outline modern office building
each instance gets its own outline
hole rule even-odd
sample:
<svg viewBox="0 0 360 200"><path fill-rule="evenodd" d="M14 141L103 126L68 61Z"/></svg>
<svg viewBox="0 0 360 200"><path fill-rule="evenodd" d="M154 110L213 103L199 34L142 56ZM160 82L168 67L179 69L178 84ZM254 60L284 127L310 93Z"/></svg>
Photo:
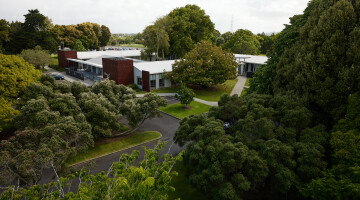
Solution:
<svg viewBox="0 0 360 200"><path fill-rule="evenodd" d="M172 66L176 60L156 61L147 61L139 60L140 56L140 50L118 51L108 51L86 52L79 52L68 50L59 50L58 53L59 65L66 69L66 73L83 80L88 79L96 81L101 81L105 78L113 80L118 84L125 84L123 85L135 84L144 91L166 87L170 87L172 85L171 81L164 78L164 73L172 71ZM239 64L238 71L238 75L247 76L252 76L253 73L267 61L267 57L263 56L255 56L251 55L235 54L235 58Z"/></svg>

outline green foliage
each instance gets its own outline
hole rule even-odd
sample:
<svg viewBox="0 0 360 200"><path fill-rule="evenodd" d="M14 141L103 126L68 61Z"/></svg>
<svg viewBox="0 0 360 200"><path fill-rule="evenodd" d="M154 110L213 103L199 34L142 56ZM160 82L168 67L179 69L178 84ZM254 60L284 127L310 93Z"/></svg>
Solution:
<svg viewBox="0 0 360 200"><path fill-rule="evenodd" d="M50 55L47 50L42 50L40 46L37 46L33 49L28 49L22 50L22 51L18 56L23 58L24 60L33 65L37 68L43 67L52 63L52 59Z"/></svg>
<svg viewBox="0 0 360 200"><path fill-rule="evenodd" d="M176 131L174 139L178 144L184 145L186 141L191 142L187 146L184 156L184 162L188 170L190 183L202 191L208 191L208 196L212 199L238 199L238 196L251 188L255 189L264 179L268 173L268 169L264 160L263 161L254 150L250 150L246 145L229 135L225 135L224 125L220 120L216 120L212 118L208 118L204 115L187 117L180 121L180 128Z"/></svg>
<svg viewBox="0 0 360 200"><path fill-rule="evenodd" d="M182 82L185 84L193 84L208 87L223 83L227 80L235 78L237 64L232 53L224 51L219 47L217 47L206 41L202 41L195 46L194 49L189 52L182 58L174 63L172 72L167 75L171 80L178 83Z"/></svg>
<svg viewBox="0 0 360 200"><path fill-rule="evenodd" d="M193 101L195 94L190 88L186 87L186 85L182 83L181 83L176 95L174 96L181 101L180 102L180 103L187 106L188 105Z"/></svg>
<svg viewBox="0 0 360 200"><path fill-rule="evenodd" d="M169 49L170 56L175 57L182 57L194 47L199 41L213 39L214 24L211 21L209 16L204 13L206 12L196 5L187 5L184 7L176 8L164 17L160 18L152 25L146 27L143 33L144 39L144 44L149 48L150 52L157 52L161 50L163 54Z"/></svg>
<svg viewBox="0 0 360 200"><path fill-rule="evenodd" d="M8 190L1 194L0 199L9 199L13 197L20 199L27 198L32 199L36 199L40 198L45 199L125 199L133 200L148 199L166 199L169 191L175 190L170 184L172 179L178 173L172 171L174 164L181 159L181 154L175 158L169 155L165 155L160 159L159 153L164 146L161 142L155 149L145 149L144 159L135 166L135 160L139 158L139 151L134 151L131 155L127 154L122 154L118 162L113 163L107 173L103 172L93 175L89 173L85 168L68 177L57 177L57 182L51 182L42 186L38 185L33 186L28 189L10 187ZM71 192L65 193L64 188L73 178L77 178L81 181L75 193Z"/></svg>
<svg viewBox="0 0 360 200"><path fill-rule="evenodd" d="M256 55L260 53L260 44L259 40L262 38L253 34L251 31L242 29L238 29L235 33L231 34L231 35L222 46L225 49L227 49L234 53L241 54L245 54Z"/></svg>
<svg viewBox="0 0 360 200"><path fill-rule="evenodd" d="M144 41L144 45L147 47L146 52L148 54L156 53L156 56L159 57L159 50L160 52L161 50L163 59L164 59L164 55L168 53L169 47L170 46L169 41L169 36L167 32L166 33L166 29L169 23L169 19L167 16L160 18L156 21L155 20L154 25L150 25L145 28L143 32Z"/></svg>
<svg viewBox="0 0 360 200"><path fill-rule="evenodd" d="M6 55L0 54L0 95L7 99L14 99L19 97L30 83L37 82L40 78L41 72L37 70L31 65L23 60L23 59L16 56L10 55Z"/></svg>
<svg viewBox="0 0 360 200"><path fill-rule="evenodd" d="M129 121L129 125L135 128L139 127L146 119L161 115L160 114L156 109L162 106L166 106L167 105L167 101L163 98L155 94L151 93L146 93L143 98L125 100L120 109L121 114L125 115L128 121Z"/></svg>
<svg viewBox="0 0 360 200"><path fill-rule="evenodd" d="M90 92L86 93L81 93L78 102L78 104L82 110L85 116L87 121L91 124L92 128L92 133L94 138L106 137L111 135L113 130L120 130L119 117L117 113L116 108L103 94L97 94Z"/></svg>
<svg viewBox="0 0 360 200"><path fill-rule="evenodd" d="M75 44L74 44L72 49L78 51L86 51L86 50L82 43L78 38L75 42Z"/></svg>
<svg viewBox="0 0 360 200"><path fill-rule="evenodd" d="M275 37L274 33L270 35L266 35L264 32L260 34L257 34L257 36L261 37L259 41L260 41L260 54L267 54L267 52L271 50L273 47L273 45L274 41L273 41Z"/></svg>
<svg viewBox="0 0 360 200"><path fill-rule="evenodd" d="M0 98L0 106L1 104L0 111L0 132L7 129L8 128L12 125L13 117L17 115L20 112L12 107L12 104L3 98Z"/></svg>

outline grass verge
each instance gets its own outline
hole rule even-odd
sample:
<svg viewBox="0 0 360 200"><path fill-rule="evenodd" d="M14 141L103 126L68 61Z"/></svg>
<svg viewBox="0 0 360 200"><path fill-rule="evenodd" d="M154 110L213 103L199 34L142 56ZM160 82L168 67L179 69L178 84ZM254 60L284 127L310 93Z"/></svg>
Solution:
<svg viewBox="0 0 360 200"><path fill-rule="evenodd" d="M140 144L151 140L159 138L162 136L160 132L154 131L149 131L145 132L139 133L134 133L130 135L116 138L114 139L109 139L112 141L98 141L93 148L91 148L86 152L77 154L77 155L69 158L66 163L69 165L71 165L84 161L104 155L106 155L120 150Z"/></svg>
<svg viewBox="0 0 360 200"><path fill-rule="evenodd" d="M164 112L177 117L181 119L188 116L192 115L196 115L202 113L208 112L211 106L194 101L189 105L193 108L191 109L183 109L183 105L182 105L179 103L174 104L163 107L157 108L160 110Z"/></svg>
<svg viewBox="0 0 360 200"><path fill-rule="evenodd" d="M242 96L246 95L247 91L247 88L243 88L242 92L241 92L240 96Z"/></svg>
<svg viewBox="0 0 360 200"><path fill-rule="evenodd" d="M232 80L227 80L225 83L217 85L211 88L204 88L200 89L196 88L191 88L193 89L195 93L197 98L207 101L217 102L223 94L230 94L232 91L238 80L239 79L234 79ZM176 87L165 88L153 90L150 92L155 93L176 93L178 88L175 86Z"/></svg>
<svg viewBox="0 0 360 200"><path fill-rule="evenodd" d="M170 191L168 194L168 199L176 199L180 198L182 200L190 200L194 199L199 200L206 200L205 195L192 186L191 186L187 177L186 176L186 167L183 163L179 161L174 165L173 170L177 172L178 172L178 176L173 177L171 184L175 189L175 191Z"/></svg>
<svg viewBox="0 0 360 200"><path fill-rule="evenodd" d="M245 84L245 86L250 87L250 79L252 78L247 78Z"/></svg>

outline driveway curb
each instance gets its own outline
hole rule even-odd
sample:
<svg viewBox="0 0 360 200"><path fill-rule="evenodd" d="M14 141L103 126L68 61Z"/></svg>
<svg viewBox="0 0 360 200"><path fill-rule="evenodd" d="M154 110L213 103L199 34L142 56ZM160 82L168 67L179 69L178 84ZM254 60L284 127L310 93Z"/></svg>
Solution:
<svg viewBox="0 0 360 200"><path fill-rule="evenodd" d="M121 151L122 151L135 147L146 144L147 143L158 140L163 138L163 135L159 132L161 134L160 137L144 142L136 145L132 146L116 151L112 152L113 153L106 154L93 158L70 165L68 166L72 166L75 167L75 166L83 164L93 160L95 160L109 155L117 153Z"/></svg>

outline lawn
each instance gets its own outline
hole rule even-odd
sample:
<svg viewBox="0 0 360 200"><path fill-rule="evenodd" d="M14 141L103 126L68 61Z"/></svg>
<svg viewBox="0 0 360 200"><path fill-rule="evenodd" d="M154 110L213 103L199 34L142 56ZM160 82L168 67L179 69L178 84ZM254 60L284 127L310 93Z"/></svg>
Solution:
<svg viewBox="0 0 360 200"><path fill-rule="evenodd" d="M247 78L245 84L246 87L250 87L250 79L252 78Z"/></svg>
<svg viewBox="0 0 360 200"><path fill-rule="evenodd" d="M227 80L225 83L217 85L212 88L201 88L203 89L195 88L191 88L195 91L196 97L203 100L217 102L223 94L230 94L238 80L239 79L235 79L231 80ZM157 93L176 93L177 91L177 87L172 87L168 88L165 88L153 90L150 92Z"/></svg>
<svg viewBox="0 0 360 200"><path fill-rule="evenodd" d="M58 63L58 55L51 55L52 61L52 63L48 65L48 67L56 70L61 72L65 72L65 69L59 66Z"/></svg>
<svg viewBox="0 0 360 200"><path fill-rule="evenodd" d="M242 96L246 95L247 91L246 92L247 88L243 88L242 92L241 92L240 96Z"/></svg>
<svg viewBox="0 0 360 200"><path fill-rule="evenodd" d="M117 139L108 139L104 141L100 141L96 142L95 146L87 151L87 152L77 154L77 155L68 159L66 163L69 165L71 165L84 161L114 152L130 147L149 141L155 139L159 138L162 136L160 132L154 131L149 131L145 132L139 133L134 133L130 135L116 138ZM108 140L112 140L113 141L108 141Z"/></svg>
<svg viewBox="0 0 360 200"><path fill-rule="evenodd" d="M191 115L196 115L202 113L208 112L211 106L194 101L189 105L193 108L191 109L183 109L183 105L182 105L179 103L174 104L163 107L157 108L160 110L164 112L177 117L181 119Z"/></svg>
<svg viewBox="0 0 360 200"><path fill-rule="evenodd" d="M118 46L127 47L141 48L145 48L145 46L141 44L121 44Z"/></svg>
<svg viewBox="0 0 360 200"><path fill-rule="evenodd" d="M180 198L182 200L190 200L194 199L199 200L204 200L206 199L204 194L198 191L197 189L190 185L188 178L186 176L186 166L180 161L174 165L173 170L177 172L178 172L178 176L173 177L171 184L174 188L175 186L175 191L173 192L170 191L168 194L168 199L176 199Z"/></svg>

